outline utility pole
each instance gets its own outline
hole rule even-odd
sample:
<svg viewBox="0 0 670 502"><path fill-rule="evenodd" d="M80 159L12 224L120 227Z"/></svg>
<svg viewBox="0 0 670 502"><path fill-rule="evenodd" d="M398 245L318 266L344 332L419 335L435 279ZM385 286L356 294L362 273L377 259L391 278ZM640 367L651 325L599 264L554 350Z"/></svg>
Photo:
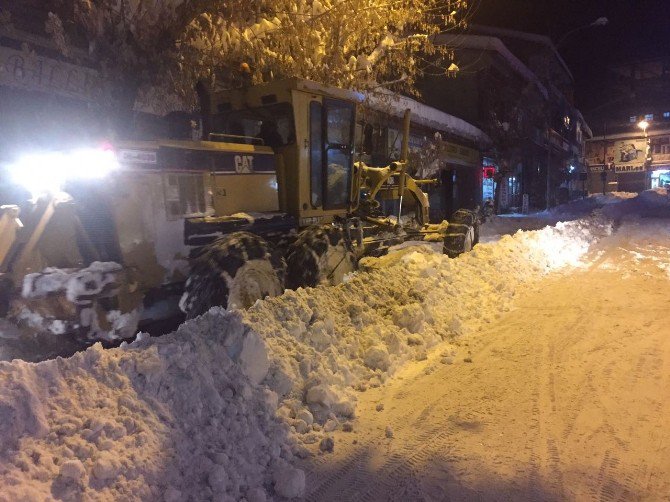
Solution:
<svg viewBox="0 0 670 502"><path fill-rule="evenodd" d="M604 123L603 138L603 169L601 173L602 185L602 190L604 196L606 194L607 174L607 142L606 138L607 130L607 122L605 119Z"/></svg>
<svg viewBox="0 0 670 502"><path fill-rule="evenodd" d="M549 210L551 206L550 205L550 201L552 189L551 176L551 156L552 146L551 142L552 132L551 126L549 126L547 132L547 150L548 148L547 157L546 182L546 209Z"/></svg>

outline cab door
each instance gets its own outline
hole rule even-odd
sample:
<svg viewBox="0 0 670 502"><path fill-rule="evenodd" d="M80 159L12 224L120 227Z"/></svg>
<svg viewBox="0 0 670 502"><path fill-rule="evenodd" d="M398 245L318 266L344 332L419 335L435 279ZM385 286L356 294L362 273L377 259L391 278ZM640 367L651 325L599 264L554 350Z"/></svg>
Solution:
<svg viewBox="0 0 670 502"><path fill-rule="evenodd" d="M310 102L310 163L311 203L314 208L321 208L325 210L346 210L350 204L349 197L351 186L355 121L355 105L351 102L337 99L325 98L320 102L315 100Z"/></svg>

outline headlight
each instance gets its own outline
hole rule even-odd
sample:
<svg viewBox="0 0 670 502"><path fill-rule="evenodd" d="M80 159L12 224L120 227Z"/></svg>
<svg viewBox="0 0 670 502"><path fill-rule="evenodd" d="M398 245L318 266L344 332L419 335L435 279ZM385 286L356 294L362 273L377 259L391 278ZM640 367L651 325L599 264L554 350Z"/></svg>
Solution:
<svg viewBox="0 0 670 502"><path fill-rule="evenodd" d="M9 172L14 182L21 185L31 192L32 196L36 197L44 193L56 193L62 190L67 181L79 179L97 179L102 178L119 167L114 152L110 150L88 149L82 149L69 152L53 152L32 154L23 157L9 167Z"/></svg>

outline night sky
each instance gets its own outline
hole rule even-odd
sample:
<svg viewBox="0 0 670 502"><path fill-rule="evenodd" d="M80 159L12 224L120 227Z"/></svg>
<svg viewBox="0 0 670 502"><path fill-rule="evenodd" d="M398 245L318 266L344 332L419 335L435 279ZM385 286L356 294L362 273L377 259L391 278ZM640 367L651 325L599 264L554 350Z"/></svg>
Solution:
<svg viewBox="0 0 670 502"><path fill-rule="evenodd" d="M601 16L606 16L610 23L604 27L593 27L575 32L567 38L560 51L575 75L577 105L588 115L589 110L598 107L603 88L609 79L607 67L615 63L664 55L670 59L670 0L471 0L471 22L537 33L550 36L555 42L572 29L589 24Z"/></svg>

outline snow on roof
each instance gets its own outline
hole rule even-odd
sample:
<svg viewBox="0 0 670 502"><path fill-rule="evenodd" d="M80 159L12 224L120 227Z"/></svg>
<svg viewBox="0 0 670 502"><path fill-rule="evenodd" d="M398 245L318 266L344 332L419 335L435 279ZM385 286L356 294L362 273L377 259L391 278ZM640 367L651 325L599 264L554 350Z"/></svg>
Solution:
<svg viewBox="0 0 670 502"><path fill-rule="evenodd" d="M464 120L421 103L408 97L400 95L382 87L378 87L374 90L362 92L335 88L311 81L305 80L296 80L296 88L309 91L355 101L361 103L365 101L374 109L390 113L397 117L402 117L406 109L411 110L412 122L457 136L481 144L488 144L492 141L482 130Z"/></svg>
<svg viewBox="0 0 670 502"><path fill-rule="evenodd" d="M470 28L481 33L496 35L519 39L541 44L547 46L551 51L562 67L568 75L574 82L574 77L572 73L557 49L550 37L543 35L533 33L525 32L502 28L478 25L470 25Z"/></svg>
<svg viewBox="0 0 670 502"><path fill-rule="evenodd" d="M528 68L524 63L511 52L499 38L481 35L441 34L434 39L436 44L450 45L454 48L463 48L495 51L505 58L512 68L523 77L536 85L545 98L549 98L549 91L539 80L533 71ZM542 43L548 43L572 79L572 75L549 38L539 35L508 30L488 29L488 27L482 27L491 32L498 32L502 35L507 35ZM594 134L579 110L574 108L575 113L583 125L585 131L590 137ZM561 91L552 86L552 91L560 96L564 96Z"/></svg>
<svg viewBox="0 0 670 502"><path fill-rule="evenodd" d="M530 82L534 83L546 99L549 96L548 91L533 72L518 58L508 49L500 39L493 37L477 35L449 34L440 34L435 37L434 42L437 45L448 45L455 49L461 48L485 50L497 52L502 56L517 73Z"/></svg>
<svg viewBox="0 0 670 502"><path fill-rule="evenodd" d="M415 123L473 141L479 144L490 144L491 140L487 134L475 126L464 120L426 105L408 97L396 94L386 89L381 88L366 93L367 103L374 109L383 110L391 113L397 117L402 117L405 110L409 109L411 113L411 119Z"/></svg>
<svg viewBox="0 0 670 502"><path fill-rule="evenodd" d="M339 88L330 86L313 81L299 79L295 79L295 88L301 90L348 100L359 102L364 102L365 96L363 93L353 90Z"/></svg>

